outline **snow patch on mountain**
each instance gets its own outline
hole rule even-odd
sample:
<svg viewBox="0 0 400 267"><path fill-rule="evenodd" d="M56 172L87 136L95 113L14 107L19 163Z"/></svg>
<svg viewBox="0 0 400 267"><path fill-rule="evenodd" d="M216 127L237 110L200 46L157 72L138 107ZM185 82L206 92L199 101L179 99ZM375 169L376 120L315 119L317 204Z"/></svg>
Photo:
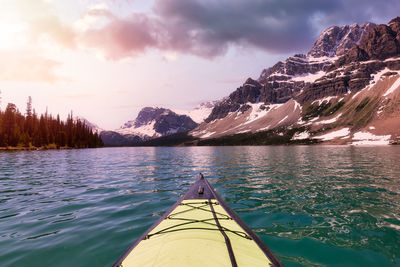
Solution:
<svg viewBox="0 0 400 267"><path fill-rule="evenodd" d="M306 131L304 132L296 133L292 138L291 140L299 140L308 139L310 137L310 133Z"/></svg>
<svg viewBox="0 0 400 267"><path fill-rule="evenodd" d="M201 136L201 138L207 138L211 136L217 132L209 132Z"/></svg>
<svg viewBox="0 0 400 267"><path fill-rule="evenodd" d="M400 77L398 77L394 83L392 85L385 93L383 96L386 96L392 93L397 89L400 87Z"/></svg>
<svg viewBox="0 0 400 267"><path fill-rule="evenodd" d="M323 71L318 71L320 72L312 73L305 73L300 75L296 75L290 80L298 82L301 81L302 81L306 83L312 83L316 80L322 77L327 73Z"/></svg>
<svg viewBox="0 0 400 267"><path fill-rule="evenodd" d="M316 122L317 126L319 124L330 124L336 122L342 115L342 113L339 114L335 117L331 119L320 121Z"/></svg>
<svg viewBox="0 0 400 267"><path fill-rule="evenodd" d="M284 104L274 104L266 105L262 103L257 103L255 104L248 102L247 105L251 106L251 113L248 115L247 120L244 124L248 124L253 122L263 117L269 113L269 112L278 108Z"/></svg>
<svg viewBox="0 0 400 267"><path fill-rule="evenodd" d="M221 100L217 100L215 101L211 101L202 103L198 105L192 110L187 110L173 109L174 112L181 115L185 115L189 117L195 122L199 124L203 122L210 114L215 105L219 103L220 101Z"/></svg>
<svg viewBox="0 0 400 267"><path fill-rule="evenodd" d="M378 81L382 79L383 74L390 71L386 66L384 69L378 72L377 73L372 75L373 77L370 83L369 90L373 85L377 84Z"/></svg>
<svg viewBox="0 0 400 267"><path fill-rule="evenodd" d="M342 128L344 129L337 130L323 135L314 137L314 138L321 139L324 141L333 140L333 139L341 137L344 138L348 137L350 133L350 128Z"/></svg>
<svg viewBox="0 0 400 267"><path fill-rule="evenodd" d="M135 135L139 136L143 138L150 137L158 137L162 135L158 133L154 130L155 120L152 121L144 125L137 127L136 128L134 124L127 124L132 126L128 127L122 127L114 131L123 135L129 135L127 134Z"/></svg>
<svg viewBox="0 0 400 267"><path fill-rule="evenodd" d="M369 132L364 131L360 131L355 133L354 132L352 145L389 145L391 135L375 135Z"/></svg>
<svg viewBox="0 0 400 267"><path fill-rule="evenodd" d="M301 112L302 108L301 104L296 101L294 101L294 110L292 111L296 111L298 108Z"/></svg>
<svg viewBox="0 0 400 267"><path fill-rule="evenodd" d="M339 57L334 55L328 56L314 57L309 55L308 54L306 58L309 63L331 63L337 60Z"/></svg>
<svg viewBox="0 0 400 267"><path fill-rule="evenodd" d="M324 97L324 98L313 101L311 104L315 104L318 103L319 107L322 103L326 102L328 103L332 100L337 98L337 96L327 96L329 97Z"/></svg>
<svg viewBox="0 0 400 267"><path fill-rule="evenodd" d="M288 117L290 115L286 115L285 117L278 122L278 124L280 124L285 121Z"/></svg>

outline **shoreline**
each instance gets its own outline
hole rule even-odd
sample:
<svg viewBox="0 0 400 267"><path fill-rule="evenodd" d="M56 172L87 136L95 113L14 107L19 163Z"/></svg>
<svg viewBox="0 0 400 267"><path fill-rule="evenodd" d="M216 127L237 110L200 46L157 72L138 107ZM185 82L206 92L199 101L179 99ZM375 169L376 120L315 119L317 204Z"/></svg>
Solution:
<svg viewBox="0 0 400 267"><path fill-rule="evenodd" d="M62 147L53 147L49 146L51 147L0 147L0 151L32 151L49 150L62 150L79 149L85 149L83 148Z"/></svg>

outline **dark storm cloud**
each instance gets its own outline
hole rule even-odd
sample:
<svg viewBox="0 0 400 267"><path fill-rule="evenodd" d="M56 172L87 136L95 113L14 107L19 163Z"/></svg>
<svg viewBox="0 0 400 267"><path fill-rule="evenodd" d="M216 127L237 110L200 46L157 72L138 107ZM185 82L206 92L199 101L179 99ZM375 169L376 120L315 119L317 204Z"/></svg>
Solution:
<svg viewBox="0 0 400 267"><path fill-rule="evenodd" d="M291 1L286 0L260 1L234 1L230 0L210 1L193 1L163 0L156 2L155 13L163 18L171 38L169 45L196 54L207 56L214 56L224 52L228 45L233 44L244 46L250 45L275 52L286 52L304 47L309 44L313 29L310 20L315 13L325 13L335 11L339 7L330 1L325 2L316 0L309 1L305 0Z"/></svg>
<svg viewBox="0 0 400 267"><path fill-rule="evenodd" d="M202 57L211 58L225 53L229 46L236 46L253 49L259 49L276 53L288 53L298 51L306 51L310 48L318 33L328 26L368 22L386 23L400 13L400 0L371 1L361 0L336 1L326 0L179 0L156 0L153 9L153 14L134 14L129 18L112 20L109 25L95 31L87 33L87 40L91 40L90 45L104 50L105 54L112 58L118 58L142 52L149 48L197 55Z"/></svg>

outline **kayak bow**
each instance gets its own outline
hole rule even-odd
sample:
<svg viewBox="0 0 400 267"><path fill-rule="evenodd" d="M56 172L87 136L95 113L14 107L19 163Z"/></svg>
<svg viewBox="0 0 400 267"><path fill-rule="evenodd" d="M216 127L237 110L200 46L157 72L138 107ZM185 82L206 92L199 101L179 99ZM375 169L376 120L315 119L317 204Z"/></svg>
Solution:
<svg viewBox="0 0 400 267"><path fill-rule="evenodd" d="M185 195L178 200L171 208L140 237L136 241L118 260L113 267L143 266L251 266L283 266L277 258L261 240L238 216L221 198L214 190L201 173L199 178L192 186Z"/></svg>

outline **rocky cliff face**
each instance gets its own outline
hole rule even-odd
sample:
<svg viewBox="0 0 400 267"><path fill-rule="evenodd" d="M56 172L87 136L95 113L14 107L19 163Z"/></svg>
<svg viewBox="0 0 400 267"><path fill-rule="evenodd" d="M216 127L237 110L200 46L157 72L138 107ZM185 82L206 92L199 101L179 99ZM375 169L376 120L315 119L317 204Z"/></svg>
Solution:
<svg viewBox="0 0 400 267"><path fill-rule="evenodd" d="M364 37L333 63L329 67L326 74L314 83L306 85L302 94L298 95L297 98L301 103L303 103L327 96L338 96L350 92L356 93L369 84L370 80L372 79L372 75L386 68L395 70L399 70L400 66L400 59L396 59L396 56L400 55L400 18L395 18L387 25L379 25L370 28L368 32L363 35Z"/></svg>
<svg viewBox="0 0 400 267"><path fill-rule="evenodd" d="M387 25L382 24L377 26L370 30L359 46L363 50L367 53L370 59L377 59L384 60L384 59L398 55L400 52L400 31L399 33L400 25L400 17L394 19Z"/></svg>
<svg viewBox="0 0 400 267"><path fill-rule="evenodd" d="M353 132L362 129L373 122L377 125L383 123L394 141L400 134L400 127L389 127L389 122L395 119L383 116L389 104L396 111L400 105L397 90L400 83L400 18L395 18L386 25L376 25L372 23L356 24L340 27L334 26L327 29L321 34L310 51L305 55L296 55L276 64L270 68L263 70L259 78L255 80L250 78L215 107L206 121L192 132L194 136L202 138L210 138L233 134L249 132L268 131L275 129L292 129L298 127L307 127L310 138L321 133L339 127L348 126L345 137L354 138ZM383 131L373 130L381 135ZM396 120L399 126L400 115ZM378 119L387 123L377 122ZM338 117L330 118L336 114Z"/></svg>
<svg viewBox="0 0 400 267"><path fill-rule="evenodd" d="M326 73L334 64L338 57L349 53L349 58L361 58L365 51L360 51L361 56L356 53L359 51L349 51L353 47L362 43L369 33L376 25L372 23L365 23L361 25L356 24L339 27L335 26L329 28L322 32L310 51L306 55L298 54L288 58L283 62L276 63L273 67L263 70L257 81L250 78L224 101L217 105L205 121L210 122L216 119L220 119L226 116L231 112L246 109L242 105L248 102L253 103L261 102L266 104L277 103L284 103L291 99L296 97L308 84L311 84ZM339 79L333 88L339 88L336 93L343 93L343 88L346 88L347 83ZM305 96L304 99L311 99L311 97Z"/></svg>
<svg viewBox="0 0 400 267"><path fill-rule="evenodd" d="M376 26L374 23L365 23L361 25L356 24L341 26L342 27L334 26L330 27L321 33L321 34L307 55L316 58L325 56L328 57L339 56L343 55L350 49L354 46L360 44L361 40L363 40L370 30Z"/></svg>

